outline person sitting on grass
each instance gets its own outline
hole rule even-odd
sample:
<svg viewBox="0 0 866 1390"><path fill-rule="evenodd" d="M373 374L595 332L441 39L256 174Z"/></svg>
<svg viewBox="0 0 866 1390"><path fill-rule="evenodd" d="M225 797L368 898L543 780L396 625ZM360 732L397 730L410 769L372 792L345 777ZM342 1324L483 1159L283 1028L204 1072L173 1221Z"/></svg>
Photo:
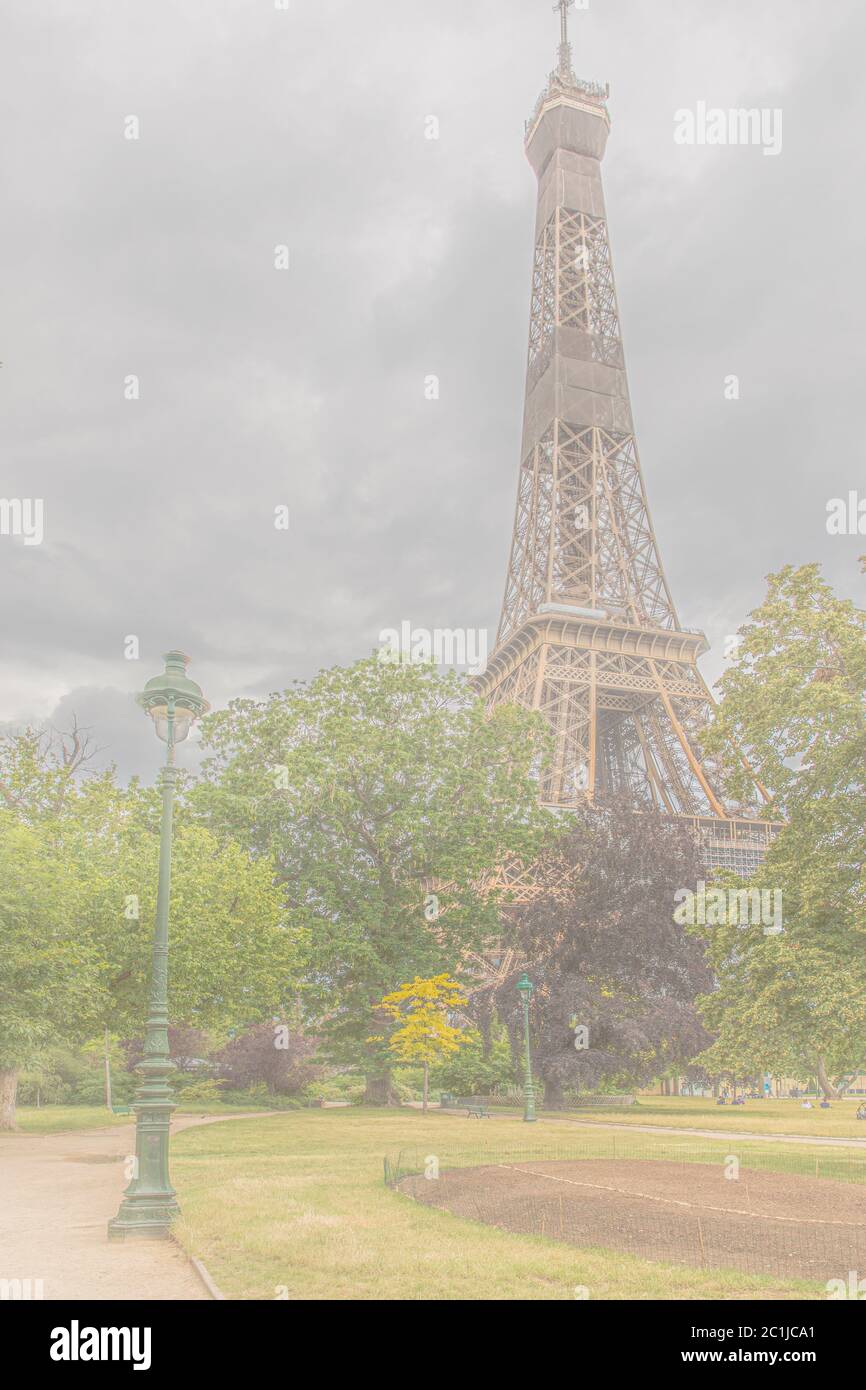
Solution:
<svg viewBox="0 0 866 1390"><path fill-rule="evenodd" d="M856 1120L866 1120L866 1100L860 1103L856 1112Z"/></svg>

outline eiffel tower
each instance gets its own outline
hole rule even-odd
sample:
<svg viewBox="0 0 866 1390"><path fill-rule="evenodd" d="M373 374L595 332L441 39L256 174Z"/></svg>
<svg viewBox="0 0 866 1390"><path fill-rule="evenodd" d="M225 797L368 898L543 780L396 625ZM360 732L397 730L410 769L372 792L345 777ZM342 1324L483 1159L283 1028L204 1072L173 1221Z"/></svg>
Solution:
<svg viewBox="0 0 866 1390"><path fill-rule="evenodd" d="M721 793L723 767L701 751L701 738L714 704L696 663L709 646L703 633L681 626L651 523L632 419L600 168L609 132L608 89L575 76L567 15L575 0L558 0L562 31L557 63L526 127L525 149L539 183L521 464L512 543L496 646L478 688L489 704L514 703L543 712L554 736L554 756L540 776L540 800L551 807L572 808L583 798L619 794L671 816L691 818L701 841L706 868L727 867L748 874L760 860L776 827L759 815L770 796L756 781L750 803L730 805Z"/></svg>

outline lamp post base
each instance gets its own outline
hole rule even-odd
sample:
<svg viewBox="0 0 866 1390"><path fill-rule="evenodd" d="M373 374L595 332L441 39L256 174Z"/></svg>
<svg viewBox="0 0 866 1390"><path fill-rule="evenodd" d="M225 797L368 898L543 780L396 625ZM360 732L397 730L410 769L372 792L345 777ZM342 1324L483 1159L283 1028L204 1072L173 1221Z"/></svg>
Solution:
<svg viewBox="0 0 866 1390"><path fill-rule="evenodd" d="M169 1140L171 1115L175 1107L163 1075L173 1068L169 1060L151 1058L138 1065L145 1078L134 1103L136 1114L136 1149L132 1179L124 1192L117 1214L108 1224L108 1239L164 1239L169 1237L172 1223L181 1212L169 1175Z"/></svg>
<svg viewBox="0 0 866 1390"><path fill-rule="evenodd" d="M173 1199L155 1198L138 1200L124 1199L117 1215L108 1222L108 1236L110 1240L147 1239L169 1239L171 1232L171 1225L180 1212L179 1204Z"/></svg>

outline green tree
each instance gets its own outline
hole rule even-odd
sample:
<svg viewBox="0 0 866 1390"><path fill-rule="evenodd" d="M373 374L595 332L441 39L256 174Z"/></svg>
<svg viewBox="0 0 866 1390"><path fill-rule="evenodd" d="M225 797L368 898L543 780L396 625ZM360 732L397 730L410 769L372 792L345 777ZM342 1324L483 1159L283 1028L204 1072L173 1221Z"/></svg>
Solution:
<svg viewBox="0 0 866 1390"><path fill-rule="evenodd" d="M449 971L459 977L467 952L479 950L499 930L499 901L487 886L490 875L509 854L531 862L548 834L550 819L538 809L533 769L545 755L546 737L540 718L516 707L500 707L488 715L465 679L423 665L396 666L374 658L322 672L311 682L258 703L244 699L204 721L206 782L191 795L196 812L217 834L231 836L276 866L294 922L308 931L309 946L307 1004L320 1018L315 1028L331 1061L365 1071L369 1102L388 1100L391 1059L385 1045L368 1042L370 1009L397 981Z"/></svg>
<svg viewBox="0 0 866 1390"><path fill-rule="evenodd" d="M792 920L781 935L765 936L761 925L720 925L703 929L709 940L709 958L717 963L718 988L699 1002L708 1030L717 1034L716 1042L696 1060L713 1076L725 1071L737 1076L757 1076L767 1071L798 1076L815 1075L827 1098L837 1095L830 1077L860 1068L866 1055L866 972L844 942L842 951L826 942L819 945L810 940L814 926Z"/></svg>
<svg viewBox="0 0 866 1390"><path fill-rule="evenodd" d="M87 765L99 750L95 745L90 730L81 728L73 715L69 730L63 732L50 725L42 728L26 727L20 730L0 732L0 803L20 821L30 824L44 823L61 815L70 800L76 798L80 777L86 773Z"/></svg>
<svg viewBox="0 0 866 1390"><path fill-rule="evenodd" d="M303 953L302 932L287 925L281 892L268 862L253 860L245 850L231 842L221 842L205 827L179 824L174 836L170 925L169 1011L173 1023L205 1028L245 1027L285 1011L294 997ZM112 966L108 1027L126 1037L140 1029L149 985L159 846L153 835L119 869L116 875L94 887L98 919L105 926L104 951ZM130 900L137 903L138 917L125 917L120 909L128 912Z"/></svg>
<svg viewBox="0 0 866 1390"><path fill-rule="evenodd" d="M866 1056L866 612L837 597L814 564L770 576L767 598L742 629L736 664L721 680L722 703L705 743L713 753L733 739L774 797L772 811L786 820L760 868L747 884L726 879L726 885L781 894L784 931L767 931L767 922L724 922L696 929L706 938L719 989L702 1002L706 1022L720 1037L700 1060L709 1068L734 1067L740 1072L765 1069L815 1073L826 1095L834 1095L830 1073L860 1066ZM728 790L733 794L745 792L746 770L731 775Z"/></svg>
<svg viewBox="0 0 866 1390"><path fill-rule="evenodd" d="M14 1122L15 1071L33 1063L39 1042L81 1042L106 1028L121 1037L139 1033L146 1012L156 900L159 847L159 796L155 789L117 787L112 772L88 775L83 758L64 757L70 743L29 729L0 741L0 771L3 777L7 847L18 834L32 874L7 873L0 908L0 977L16 981L31 949L38 960L45 939L57 947L43 968L45 985L26 990L9 987L0 997L0 1029L7 1028L4 1055L7 1124ZM174 835L169 1002L171 1021L205 1027L244 1027L281 1013L295 999L304 932L288 924L281 890L270 863L181 814ZM54 895L41 891L54 880Z"/></svg>
<svg viewBox="0 0 866 1390"><path fill-rule="evenodd" d="M80 922L86 889L74 866L67 863L43 832L17 823L6 810L0 812L0 1130L14 1128L18 1071L35 1065L42 1050L62 1036L75 1043L86 1038L96 1025L107 996L107 973L93 936Z"/></svg>

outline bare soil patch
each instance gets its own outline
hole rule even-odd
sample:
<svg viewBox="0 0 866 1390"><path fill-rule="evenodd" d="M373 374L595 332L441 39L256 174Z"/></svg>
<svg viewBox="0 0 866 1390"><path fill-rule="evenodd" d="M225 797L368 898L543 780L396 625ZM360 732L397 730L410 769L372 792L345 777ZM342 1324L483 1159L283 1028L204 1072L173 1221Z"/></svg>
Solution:
<svg viewBox="0 0 866 1390"><path fill-rule="evenodd" d="M650 1259L705 1268L723 1268L813 1280L846 1279L850 1270L866 1270L866 1188L852 1183L740 1167L738 1180L726 1178L724 1165L650 1160L574 1160L503 1164L443 1171L437 1181L412 1176L401 1181L398 1188L423 1203L513 1232L546 1236L584 1247L604 1247Z"/></svg>

